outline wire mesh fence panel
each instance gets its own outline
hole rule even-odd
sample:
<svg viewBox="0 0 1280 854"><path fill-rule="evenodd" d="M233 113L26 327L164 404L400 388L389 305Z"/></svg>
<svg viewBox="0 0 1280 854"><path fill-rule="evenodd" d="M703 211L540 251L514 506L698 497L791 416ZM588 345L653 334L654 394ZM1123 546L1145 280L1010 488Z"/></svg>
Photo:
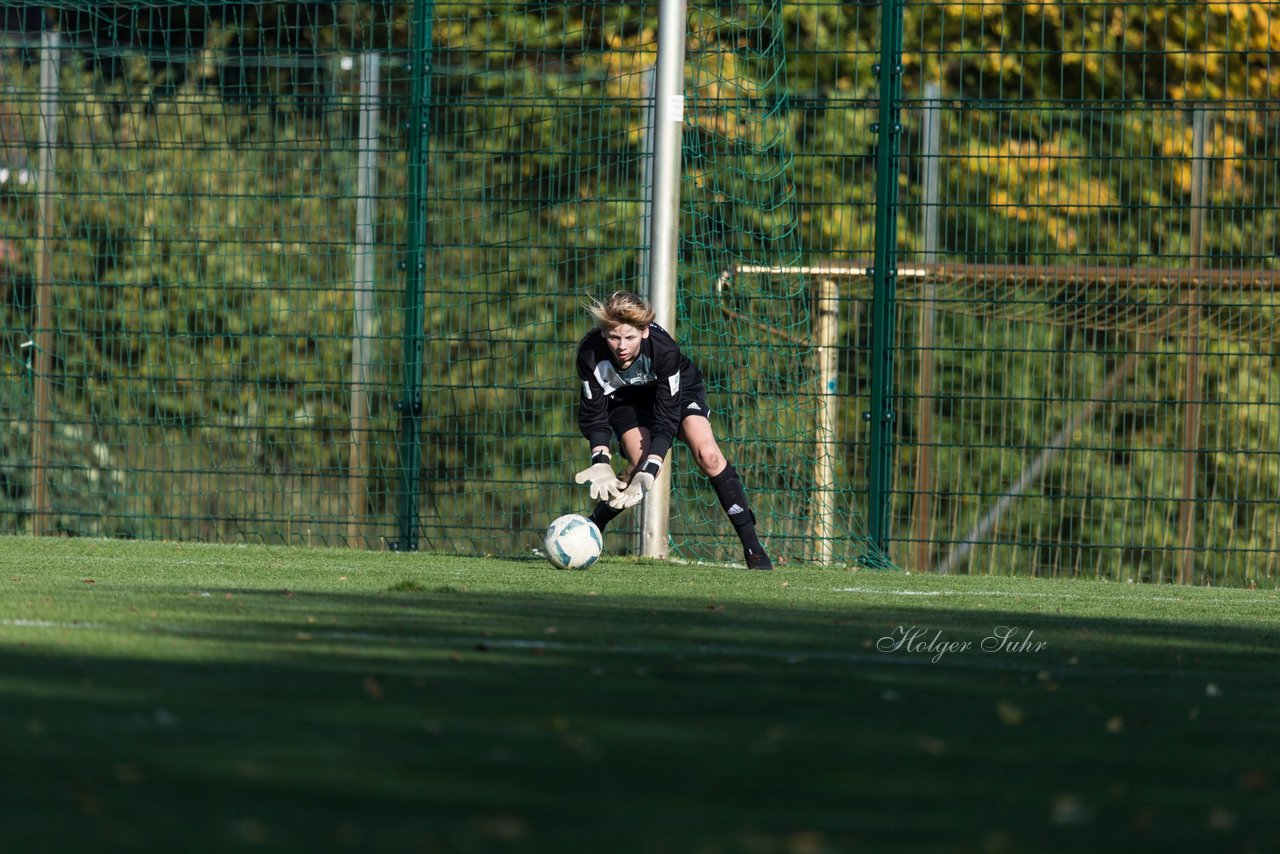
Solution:
<svg viewBox="0 0 1280 854"><path fill-rule="evenodd" d="M653 128L677 114L683 134L676 336L706 373L720 446L742 474L766 542L780 560L846 566L885 563L919 570L1067 575L1192 583L1274 583L1280 573L1280 373L1276 294L1280 275L1280 13L1272 3L1132 4L879 3L688 0L684 100L658 104L654 89L660 2L112 3L0 4L0 531L530 554L552 516L591 508L571 478L587 455L576 421L575 347L592 323L584 304L619 289L648 293ZM670 553L685 560L738 560L732 529L686 448L676 444ZM610 550L633 551L640 522L632 513L610 526ZM900 15L903 53L885 48Z"/></svg>
<svg viewBox="0 0 1280 854"><path fill-rule="evenodd" d="M590 327L587 302L617 290L643 290L639 272L644 242L643 157L654 41L652 4L532 4L440 2L433 7L432 107L425 302L428 332L424 376L422 512L418 521L426 548L514 554L530 554L549 520L563 513L590 511L585 492L571 480L588 455L576 426L575 345Z"/></svg>
<svg viewBox="0 0 1280 854"><path fill-rule="evenodd" d="M21 276L6 311L12 529L123 536L416 546L447 551L527 553L552 512L588 509L569 477L583 456L575 419L574 345L589 326L584 303L620 288L645 292L658 3L601 3L189 4L63 2L36 11L5 5L12 56L4 66L21 149L55 153L50 206L30 189L12 196L6 228ZM810 284L801 278L738 280L730 293L720 275L732 265L799 258L802 221L793 186L796 113L788 100L785 40L820 47L809 13L766 2L737 7L700 2L690 5L686 158L682 287L678 331L709 373L722 439L750 486L762 524L788 556L803 560L841 524L840 560L857 556L858 500L831 477L816 491L812 479L819 399ZM683 448L676 453L675 554L692 559L733 557L731 531ZM35 130L50 109L61 135L42 148ZM56 56L52 102L36 77L46 56ZM813 523L815 494L840 492L824 513L825 529ZM624 552L637 523L623 519L614 540ZM429 34L422 57L414 55L414 32ZM420 212L420 244L409 227L409 211ZM380 78L366 77L370 55L380 57Z"/></svg>
<svg viewBox="0 0 1280 854"><path fill-rule="evenodd" d="M685 124L684 241L681 329L697 349L711 378L715 421L752 493L755 512L772 548L784 560L849 564L875 559L862 511L866 501L856 455L845 450L858 440L841 411L850 393L840 371L856 372L857 360L841 353L841 316L855 314L849 295L804 269L805 258L832 240L832 218L815 212L842 204L867 204L867 174L846 169L842 161L866 107L858 98L836 95L838 84L867 71L875 55L869 52L822 56L822 21L844 13L838 5L787 6L776 1L739 4L694 3L690 5L689 116ZM710 491L703 489L700 503L681 510L689 546L734 540ZM677 483L692 492L696 469ZM848 234L838 233L836 244L848 252Z"/></svg>
<svg viewBox="0 0 1280 854"><path fill-rule="evenodd" d="M798 21L779 2L689 3L684 103L656 103L654 83L659 3L537 4L440 2L434 5L433 111L426 307L430 319L424 409L423 538L431 547L527 553L547 521L563 512L591 510L584 491L570 482L589 450L577 430L574 347L592 324L584 305L619 289L648 294L649 194L654 126L675 111L683 118L678 307L675 334L707 376L716 434L747 485L762 532L783 560L809 560L823 540L829 560L854 561L867 549L854 490L832 479L819 489L813 478L820 402L809 281L797 275L733 276L737 265L793 264L801 253L801 216L795 192L795 138L799 114L789 100L786 41L798 37ZM682 444L673 453L672 556L690 560L741 560L741 550L713 492ZM628 514L609 526L609 545L614 552L637 549L638 516ZM819 528L815 506L819 492L841 494Z"/></svg>
<svg viewBox="0 0 1280 854"><path fill-rule="evenodd" d="M362 439L375 448L367 497L348 495L354 291L358 223L378 237L367 253L378 269L363 276L378 303L391 281L403 189L393 167L398 135L366 124L359 139L362 87L376 86L357 57L369 50L387 56L384 109L391 114L404 72L395 62L396 22L379 10L352 4L281 6L62 3L32 10L29 4L4 4L3 98L5 162L0 167L0 237L4 250L6 528L10 530L106 536L325 544L348 542L352 518L378 517L387 499L378 472L392 464L384 438L394 423L376 411ZM381 376L389 365L391 320L365 331L364 353ZM376 145L385 151L381 181L361 173L361 150ZM357 185L369 194L358 217Z"/></svg>
<svg viewBox="0 0 1280 854"><path fill-rule="evenodd" d="M1280 70L1272 65L1280 20L1273 4L1243 2L1182 7L1145 4L1018 7L973 3L907 5L910 148L906 176L916 178L903 213L911 233L904 251L928 268L902 292L901 428L894 554L923 570L1080 575L1124 580L1247 584L1278 577L1280 378L1277 368L1277 129ZM938 176L930 189L919 177L929 165Z"/></svg>

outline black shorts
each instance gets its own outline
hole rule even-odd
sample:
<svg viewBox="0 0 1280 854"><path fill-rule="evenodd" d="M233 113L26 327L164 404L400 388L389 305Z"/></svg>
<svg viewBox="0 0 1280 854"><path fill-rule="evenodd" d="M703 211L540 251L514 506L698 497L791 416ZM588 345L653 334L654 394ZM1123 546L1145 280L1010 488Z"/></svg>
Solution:
<svg viewBox="0 0 1280 854"><path fill-rule="evenodd" d="M612 401L608 410L609 422L619 441L626 430L638 427L647 429L651 431L654 424L653 399L633 399ZM685 418L697 416L710 419L711 411L708 405L705 387L701 382L688 391L681 390L679 401L682 423Z"/></svg>

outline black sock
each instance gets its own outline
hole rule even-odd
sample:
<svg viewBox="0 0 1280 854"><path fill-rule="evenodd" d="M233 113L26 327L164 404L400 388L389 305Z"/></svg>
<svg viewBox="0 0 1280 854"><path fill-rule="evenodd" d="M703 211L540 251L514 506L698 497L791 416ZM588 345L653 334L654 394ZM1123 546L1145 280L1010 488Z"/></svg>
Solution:
<svg viewBox="0 0 1280 854"><path fill-rule="evenodd" d="M591 513L588 518L603 532L608 523L624 511L610 507L608 503L603 501L598 503Z"/></svg>
<svg viewBox="0 0 1280 854"><path fill-rule="evenodd" d="M719 501L734 527L745 549L762 550L755 528L755 517L748 504L745 490L733 466L730 464L719 474L709 479L715 491Z"/></svg>

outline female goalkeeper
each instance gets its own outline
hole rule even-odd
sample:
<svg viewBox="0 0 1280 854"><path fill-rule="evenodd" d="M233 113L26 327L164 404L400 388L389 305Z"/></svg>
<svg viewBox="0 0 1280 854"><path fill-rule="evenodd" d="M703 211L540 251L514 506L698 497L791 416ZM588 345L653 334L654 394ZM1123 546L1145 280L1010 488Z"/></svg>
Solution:
<svg viewBox="0 0 1280 854"><path fill-rule="evenodd" d="M772 570L772 562L759 541L743 485L734 468L724 457L713 434L702 375L666 330L654 323L655 311L641 298L628 292L616 292L602 303L596 302L588 306L598 325L580 341L577 353L577 370L581 383L578 425L591 446L591 465L575 476L576 483L589 485L591 498L599 502L589 517L601 530L624 509L637 504L652 485L675 438L679 436L691 450L696 464L707 475L743 546L748 569ZM630 465L621 478L612 469L610 448L613 433Z"/></svg>

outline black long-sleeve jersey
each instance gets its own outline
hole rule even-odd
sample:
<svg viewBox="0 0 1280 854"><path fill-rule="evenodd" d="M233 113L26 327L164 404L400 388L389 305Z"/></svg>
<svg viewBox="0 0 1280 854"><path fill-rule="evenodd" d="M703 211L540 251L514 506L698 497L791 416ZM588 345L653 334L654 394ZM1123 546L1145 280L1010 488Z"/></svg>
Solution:
<svg viewBox="0 0 1280 854"><path fill-rule="evenodd" d="M648 337L643 340L637 357L626 370L621 370L615 362L601 330L596 328L582 339L577 350L577 370L581 383L579 422L581 432L593 446L609 446L613 434L609 419L611 405L628 403L654 411L649 453L663 457L672 445L682 417L681 396L700 389L703 381L700 371L681 350L670 334L656 324L650 324Z"/></svg>

